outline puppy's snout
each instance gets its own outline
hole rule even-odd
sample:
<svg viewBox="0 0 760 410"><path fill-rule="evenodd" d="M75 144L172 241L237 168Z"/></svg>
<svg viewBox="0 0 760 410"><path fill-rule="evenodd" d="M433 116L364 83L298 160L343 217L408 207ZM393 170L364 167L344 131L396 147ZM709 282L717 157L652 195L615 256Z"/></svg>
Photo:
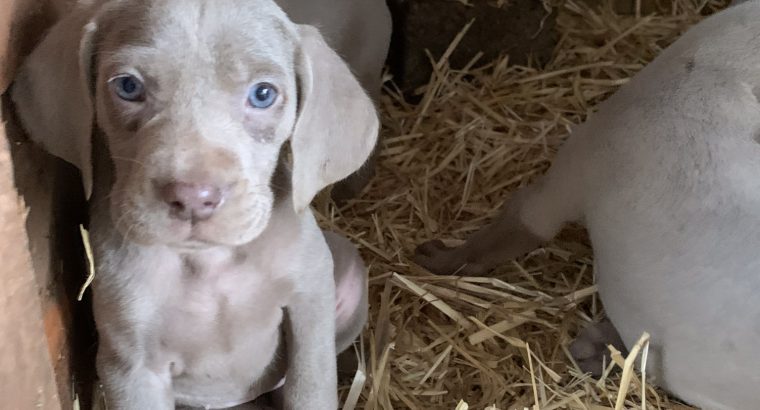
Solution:
<svg viewBox="0 0 760 410"><path fill-rule="evenodd" d="M223 201L223 193L221 189L215 186L180 182L174 182L163 185L159 189L160 197L169 207L172 216L181 220L188 221L200 221L209 219Z"/></svg>

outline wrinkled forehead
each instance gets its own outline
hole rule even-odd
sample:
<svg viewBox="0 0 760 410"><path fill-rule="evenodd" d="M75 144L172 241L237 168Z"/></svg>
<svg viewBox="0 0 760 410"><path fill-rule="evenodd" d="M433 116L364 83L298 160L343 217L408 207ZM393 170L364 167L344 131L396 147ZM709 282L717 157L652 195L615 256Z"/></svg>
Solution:
<svg viewBox="0 0 760 410"><path fill-rule="evenodd" d="M284 71L292 67L294 52L294 26L278 6L271 0L121 0L111 9L105 11L98 25L101 31L99 57L112 64L128 66L143 64L170 70L191 70L211 69L221 74L242 80L256 70Z"/></svg>

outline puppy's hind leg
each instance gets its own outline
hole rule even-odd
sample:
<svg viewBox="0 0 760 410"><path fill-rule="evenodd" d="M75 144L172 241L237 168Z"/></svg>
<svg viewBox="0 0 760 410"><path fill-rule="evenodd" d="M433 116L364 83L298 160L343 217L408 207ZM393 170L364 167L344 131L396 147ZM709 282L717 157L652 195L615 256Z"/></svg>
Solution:
<svg viewBox="0 0 760 410"><path fill-rule="evenodd" d="M334 266L334 277L336 289L336 352L339 353L345 350L354 342L361 332L367 320L368 312L367 279L367 270L357 249L347 238L325 230L324 235L332 254Z"/></svg>
<svg viewBox="0 0 760 410"><path fill-rule="evenodd" d="M581 203L582 195L580 169L575 165L579 160L577 150L570 146L563 149L546 175L540 180L516 192L505 204L499 216L489 225L472 235L463 245L451 248L446 246L439 240L432 240L421 245L416 249L414 262L436 274L480 275L535 248L542 243L551 239L563 226L565 222L579 219L582 214Z"/></svg>
<svg viewBox="0 0 760 410"><path fill-rule="evenodd" d="M367 270L357 249L347 238L325 230L324 235L332 254L334 266L334 277L336 289L336 345L338 373L340 379L350 379L355 374L358 364L358 357L353 349L348 349L361 333L367 320L368 310Z"/></svg>

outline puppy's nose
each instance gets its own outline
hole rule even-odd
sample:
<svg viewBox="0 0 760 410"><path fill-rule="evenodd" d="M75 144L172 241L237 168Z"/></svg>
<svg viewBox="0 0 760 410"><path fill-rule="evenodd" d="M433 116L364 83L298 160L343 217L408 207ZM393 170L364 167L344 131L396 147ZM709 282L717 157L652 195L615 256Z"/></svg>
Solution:
<svg viewBox="0 0 760 410"><path fill-rule="evenodd" d="M172 216L182 220L200 221L209 219L221 203L223 199L222 191L215 186L177 182L164 184L160 189L161 199L170 206L170 211Z"/></svg>

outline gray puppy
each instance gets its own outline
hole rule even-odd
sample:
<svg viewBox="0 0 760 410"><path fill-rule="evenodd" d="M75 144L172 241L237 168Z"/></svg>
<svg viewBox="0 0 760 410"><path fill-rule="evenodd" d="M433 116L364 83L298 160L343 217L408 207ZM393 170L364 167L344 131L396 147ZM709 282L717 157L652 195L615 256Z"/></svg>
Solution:
<svg viewBox="0 0 760 410"><path fill-rule="evenodd" d="M52 153L79 167L91 205L91 233L95 255L94 310L99 335L98 370L111 409L173 409L177 405L218 409L245 403L281 386L284 409L337 409L335 354L352 343L366 321L366 270L353 245L337 235L323 235L308 207L316 192L356 171L374 149L379 122L371 99L345 63L314 27L294 24L273 0L117 0L82 2L56 25L23 65L12 91L19 115L30 136ZM343 10L341 27L326 27L328 38L349 59L370 93L376 95L390 28L383 26L385 6L381 0L284 2L293 12L299 4L324 10L314 25L341 20L328 11ZM293 172L285 166L284 143L289 142Z"/></svg>
<svg viewBox="0 0 760 410"><path fill-rule="evenodd" d="M577 128L557 156L546 177L509 197L500 216L489 226L473 235L463 246L448 249L439 241L428 242L418 249L418 262L436 273L480 274L525 252L552 238L566 221L584 220L594 248L598 286L607 314L629 348L645 330L652 335L649 373L655 375L655 382L686 401L706 409L753 409L760 403L760 355L756 350L760 342L760 252L760 74L760 1L751 1L733 7L698 24L659 56ZM581 338L582 344L593 346L595 337L615 335L607 329L593 329Z"/></svg>

